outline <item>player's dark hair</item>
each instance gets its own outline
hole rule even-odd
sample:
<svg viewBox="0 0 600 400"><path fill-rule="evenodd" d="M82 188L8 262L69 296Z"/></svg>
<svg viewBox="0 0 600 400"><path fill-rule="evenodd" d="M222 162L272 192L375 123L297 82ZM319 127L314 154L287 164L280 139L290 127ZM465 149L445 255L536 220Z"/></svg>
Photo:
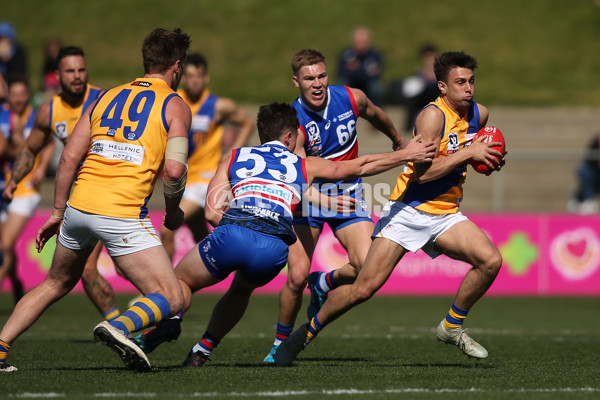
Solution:
<svg viewBox="0 0 600 400"><path fill-rule="evenodd" d="M185 63L188 64L193 65L196 67L203 67L205 72L209 71L208 70L208 63L206 58L202 54L197 52L192 52L194 53L188 53L185 58Z"/></svg>
<svg viewBox="0 0 600 400"><path fill-rule="evenodd" d="M286 103L273 102L271 104L260 106L257 118L257 128L261 144L280 139L282 135L291 131L296 132L300 124L295 109Z"/></svg>
<svg viewBox="0 0 600 400"><path fill-rule="evenodd" d="M419 54L421 57L430 53L437 53L438 51L437 47L435 44L431 43L426 43L422 45L419 50Z"/></svg>
<svg viewBox="0 0 600 400"><path fill-rule="evenodd" d="M190 45L191 41L190 36L182 32L181 28L176 28L173 30L169 30L162 28L157 28L149 34L144 40L142 48L142 52L144 68L144 73L163 73L179 60L183 60Z"/></svg>
<svg viewBox="0 0 600 400"><path fill-rule="evenodd" d="M7 86L10 88L13 84L20 83L24 84L27 88L27 90L30 90L29 81L26 75L22 74L12 74L7 77L6 82Z"/></svg>
<svg viewBox="0 0 600 400"><path fill-rule="evenodd" d="M299 51L293 56L291 65L292 69L294 75L297 76L298 72L302 67L307 66L314 65L320 63L326 64L325 56L319 51L315 49L304 49Z"/></svg>
<svg viewBox="0 0 600 400"><path fill-rule="evenodd" d="M83 49L81 47L73 46L65 46L60 48L56 61L57 65L61 63L59 62L64 58L68 56L78 56L85 57Z"/></svg>
<svg viewBox="0 0 600 400"><path fill-rule="evenodd" d="M440 81L446 82L450 69L455 68L464 68L472 70L475 70L478 64L475 58L462 52L445 52L435 58L434 65L434 70L437 80Z"/></svg>

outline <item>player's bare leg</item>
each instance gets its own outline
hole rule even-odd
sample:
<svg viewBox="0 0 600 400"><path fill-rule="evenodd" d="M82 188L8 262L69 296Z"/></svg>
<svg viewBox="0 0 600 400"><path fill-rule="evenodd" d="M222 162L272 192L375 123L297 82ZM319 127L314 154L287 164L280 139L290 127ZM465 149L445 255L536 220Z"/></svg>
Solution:
<svg viewBox="0 0 600 400"><path fill-rule="evenodd" d="M500 253L487 237L473 222L467 220L458 223L437 238L435 247L449 257L469 263L472 267L465 276L458 290L453 303L447 315L437 327L436 334L439 340L456 345L468 356L478 358L486 358L488 354L485 348L468 336L462 326L469 310L484 294L495 280L502 264L502 257Z"/></svg>
<svg viewBox="0 0 600 400"><path fill-rule="evenodd" d="M326 300L328 293L339 286L349 284L354 282L362 266L369 249L371 242L371 236L374 226L372 221L358 221L334 231L336 237L348 253L349 263L339 268L329 272L313 272L309 274L308 284L311 294L311 301L306 311L309 319L315 316Z"/></svg>
<svg viewBox="0 0 600 400"><path fill-rule="evenodd" d="M87 261L81 279L85 292L96 307L106 320L110 320L119 315L119 311L117 307L113 290L111 286L105 278L99 273L97 264L102 248L102 243L98 242L94 248Z"/></svg>
<svg viewBox="0 0 600 400"><path fill-rule="evenodd" d="M23 285L18 276L16 268L17 264L17 256L14 248L16 241L20 235L29 220L28 216L23 215L12 212L8 212L6 221L2 224L1 231L1 246L3 254L3 261L0 267L0 284L6 276L10 277L13 288L13 292L15 303L24 295Z"/></svg>
<svg viewBox="0 0 600 400"><path fill-rule="evenodd" d="M321 232L320 228L312 228L306 225L297 225L293 227L299 240L289 247L287 280L280 292L279 299L279 311L276 332L276 336L272 348L263 361L269 363L273 363L273 356L278 345L292 333L295 321L298 313L301 308L303 292L307 284L307 279L310 273L311 259L317 242Z"/></svg>
<svg viewBox="0 0 600 400"><path fill-rule="evenodd" d="M279 316L278 321L285 325L293 325L295 321L302 304L302 299L304 288L306 288L307 280L310 270L312 256L319 237L321 233L321 229L300 225L294 227L298 240L289 248L288 265L288 270L286 283L282 288L279 297Z"/></svg>
<svg viewBox="0 0 600 400"><path fill-rule="evenodd" d="M201 367L226 334L232 330L242 317L246 310L251 295L253 291L257 286L244 280L238 272L236 274L229 289L217 303L213 309L210 321L204 334L201 340L192 347L187 357L181 365L186 366Z"/></svg>
<svg viewBox="0 0 600 400"><path fill-rule="evenodd" d="M304 349L323 327L337 318L355 306L371 298L387 280L395 267L407 251L396 243L384 238L375 238L371 245L362 268L353 284L342 286L331 292L320 311L307 324L300 327L285 341L277 349L274 356L275 363L281 365L290 365L300 351Z"/></svg>
<svg viewBox="0 0 600 400"><path fill-rule="evenodd" d="M77 251L71 250L57 243L51 267L44 281L27 293L17 304L13 312L0 333L0 339L9 343L14 342L20 334L30 327L49 306L71 291L80 279L86 259L93 248Z"/></svg>
<svg viewBox="0 0 600 400"><path fill-rule="evenodd" d="M340 285L350 284L354 282L363 264L371 244L371 235L374 229L374 225L372 221L360 221L336 230L335 235L348 254L349 259L349 263L335 270L334 277Z"/></svg>

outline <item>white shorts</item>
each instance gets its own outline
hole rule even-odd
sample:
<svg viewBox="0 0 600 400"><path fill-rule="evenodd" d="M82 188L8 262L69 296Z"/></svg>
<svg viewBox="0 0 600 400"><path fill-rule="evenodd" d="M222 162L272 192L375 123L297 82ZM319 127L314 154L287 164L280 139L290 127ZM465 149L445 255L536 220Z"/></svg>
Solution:
<svg viewBox="0 0 600 400"><path fill-rule="evenodd" d="M41 197L40 193L32 193L27 195L23 196L14 197L12 201L8 204L7 208L7 212L22 215L27 217L31 217L41 201Z"/></svg>
<svg viewBox="0 0 600 400"><path fill-rule="evenodd" d="M104 245L110 257L125 255L157 246L162 244L150 219L118 218L86 213L71 207L67 206L63 223L60 230L58 239L63 246L73 250L78 250L95 245L99 239Z"/></svg>
<svg viewBox="0 0 600 400"><path fill-rule="evenodd" d="M183 198L195 203L204 209L206 203L207 191L208 187L208 183L199 183L197 184L192 184L187 186L184 191Z"/></svg>
<svg viewBox="0 0 600 400"><path fill-rule="evenodd" d="M381 219L376 223L372 238L382 237L397 243L409 251L414 252L421 249L433 259L441 254L432 247L437 238L451 227L461 221L469 219L460 212L448 214L433 214L420 211L401 202L393 201L388 201L382 211Z"/></svg>

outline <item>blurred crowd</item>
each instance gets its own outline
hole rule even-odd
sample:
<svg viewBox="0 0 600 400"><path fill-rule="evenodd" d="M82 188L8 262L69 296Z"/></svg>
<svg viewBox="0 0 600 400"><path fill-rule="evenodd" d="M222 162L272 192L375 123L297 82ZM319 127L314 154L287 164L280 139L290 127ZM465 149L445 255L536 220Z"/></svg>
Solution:
<svg viewBox="0 0 600 400"><path fill-rule="evenodd" d="M422 107L435 99L439 93L433 67L434 60L439 53L437 45L433 43L423 43L415 55L419 65L412 74L407 76L393 76L387 84L382 77L385 70L385 54L373 44L374 40L372 32L367 26L357 26L350 33L349 45L340 52L337 59L337 76L333 80L338 84L362 90L376 106L398 106L404 108L405 116L398 128L409 134L417 114ZM8 99L8 87L11 82L18 82L27 86L27 103L35 109L61 91L60 84L57 74L57 55L63 44L61 38L53 36L46 38L43 49L43 60L39 74L39 86L33 90L29 85L30 69L28 64L27 51L19 41L15 27L8 21L0 21L0 104ZM600 191L600 160L598 146L598 136L594 135L584 157L575 171L577 187L570 197L566 208L568 212L585 214L597 212L599 208L597 198ZM56 154L48 170L49 175L53 174L58 158Z"/></svg>

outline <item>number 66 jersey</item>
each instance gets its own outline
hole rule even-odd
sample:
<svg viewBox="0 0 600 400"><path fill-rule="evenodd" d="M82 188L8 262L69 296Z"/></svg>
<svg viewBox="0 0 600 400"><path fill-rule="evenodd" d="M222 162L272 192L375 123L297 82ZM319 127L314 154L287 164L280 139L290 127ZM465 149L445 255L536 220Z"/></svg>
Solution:
<svg viewBox="0 0 600 400"><path fill-rule="evenodd" d="M177 94L161 79L142 78L109 90L101 97L90 114L91 130L91 142L89 151L78 173L69 202L70 206L84 212L120 218L147 218L148 214L147 204L153 191L158 171L163 162L169 128L165 119L165 112L168 101Z"/></svg>
<svg viewBox="0 0 600 400"><path fill-rule="evenodd" d="M305 167L305 160L290 151L279 141L271 141L260 146L252 147L244 147L233 151L228 173L232 192L232 200L227 211L223 216L220 225L233 224L243 226L261 232L278 236L288 244L295 243L296 237L291 225L294 211L303 193L307 188L307 179Z"/></svg>

